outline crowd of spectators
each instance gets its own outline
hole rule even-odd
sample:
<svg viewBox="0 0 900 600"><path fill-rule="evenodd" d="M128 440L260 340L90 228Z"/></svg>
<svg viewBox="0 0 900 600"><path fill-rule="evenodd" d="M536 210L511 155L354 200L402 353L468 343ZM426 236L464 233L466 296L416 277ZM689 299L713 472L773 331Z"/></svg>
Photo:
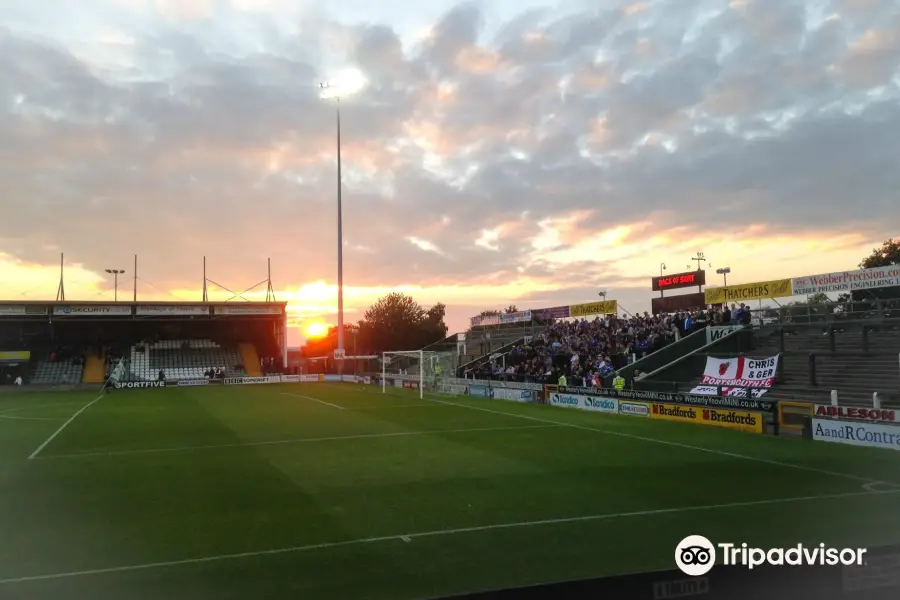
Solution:
<svg viewBox="0 0 900 600"><path fill-rule="evenodd" d="M610 316L591 319L574 319L554 321L504 355L485 361L470 371L467 376L479 379L501 379L542 383L554 383L564 374L570 385L599 385L616 370L708 325L749 324L751 316L750 310L742 304L738 307L653 315L646 313L624 317Z"/></svg>

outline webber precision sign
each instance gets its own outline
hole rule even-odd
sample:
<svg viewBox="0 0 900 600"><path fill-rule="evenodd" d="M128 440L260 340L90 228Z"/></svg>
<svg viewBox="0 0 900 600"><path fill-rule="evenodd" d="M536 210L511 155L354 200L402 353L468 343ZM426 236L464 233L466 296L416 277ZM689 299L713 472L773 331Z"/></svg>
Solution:
<svg viewBox="0 0 900 600"><path fill-rule="evenodd" d="M870 407L854 407L844 406L822 405L815 405L815 416L820 418L843 419L872 421L889 422L897 422L896 410L878 409Z"/></svg>
<svg viewBox="0 0 900 600"><path fill-rule="evenodd" d="M166 387L166 381L137 381L135 382L121 382L115 383L115 389L137 389L158 388L162 388Z"/></svg>
<svg viewBox="0 0 900 600"><path fill-rule="evenodd" d="M777 402L753 398L727 397L635 390L621 390L581 387L560 387L558 391L573 394L595 395L623 400L651 401L714 408L773 412L777 407Z"/></svg>

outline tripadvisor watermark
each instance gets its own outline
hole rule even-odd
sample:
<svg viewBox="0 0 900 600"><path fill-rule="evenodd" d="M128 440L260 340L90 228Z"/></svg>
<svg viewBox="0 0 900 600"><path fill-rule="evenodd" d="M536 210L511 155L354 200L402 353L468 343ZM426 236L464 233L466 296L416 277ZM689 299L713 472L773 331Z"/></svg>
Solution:
<svg viewBox="0 0 900 600"><path fill-rule="evenodd" d="M747 544L722 543L714 544L704 536L690 535L682 540L677 546L675 552L675 562L680 570L690 576L702 576L709 572L717 562L725 566L743 566L751 570L762 565L791 566L810 565L814 566L863 565L867 550L862 548L833 548L821 543L817 546L805 546L801 544L787 548L773 548L767 549L752 547Z"/></svg>

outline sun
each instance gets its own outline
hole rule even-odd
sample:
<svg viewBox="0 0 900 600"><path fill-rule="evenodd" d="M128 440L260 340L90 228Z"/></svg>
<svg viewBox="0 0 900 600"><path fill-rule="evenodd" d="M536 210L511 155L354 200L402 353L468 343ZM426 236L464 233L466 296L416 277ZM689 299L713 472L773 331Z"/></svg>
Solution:
<svg viewBox="0 0 900 600"><path fill-rule="evenodd" d="M328 330L327 325L321 322L317 321L311 323L306 326L305 332L308 337L313 338L323 337L327 334Z"/></svg>

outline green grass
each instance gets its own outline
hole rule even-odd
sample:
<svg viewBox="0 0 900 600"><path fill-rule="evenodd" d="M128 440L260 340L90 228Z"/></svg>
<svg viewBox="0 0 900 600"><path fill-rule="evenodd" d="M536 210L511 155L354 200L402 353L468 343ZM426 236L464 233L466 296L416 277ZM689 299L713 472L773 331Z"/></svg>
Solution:
<svg viewBox="0 0 900 600"><path fill-rule="evenodd" d="M103 600L164 597L170 600L279 597L407 599L673 567L674 545L687 534L764 546L821 542L841 546L869 546L900 542L900 494L866 494L869 480L900 484L900 453L755 435L698 426L498 401L442 396L447 405L419 399L410 392L340 384L285 385L121 390L98 401L76 418L31 461L27 457L96 393L11 394L0 398L0 592L3 599L88 598ZM243 553L240 557L202 561L197 559Z"/></svg>

